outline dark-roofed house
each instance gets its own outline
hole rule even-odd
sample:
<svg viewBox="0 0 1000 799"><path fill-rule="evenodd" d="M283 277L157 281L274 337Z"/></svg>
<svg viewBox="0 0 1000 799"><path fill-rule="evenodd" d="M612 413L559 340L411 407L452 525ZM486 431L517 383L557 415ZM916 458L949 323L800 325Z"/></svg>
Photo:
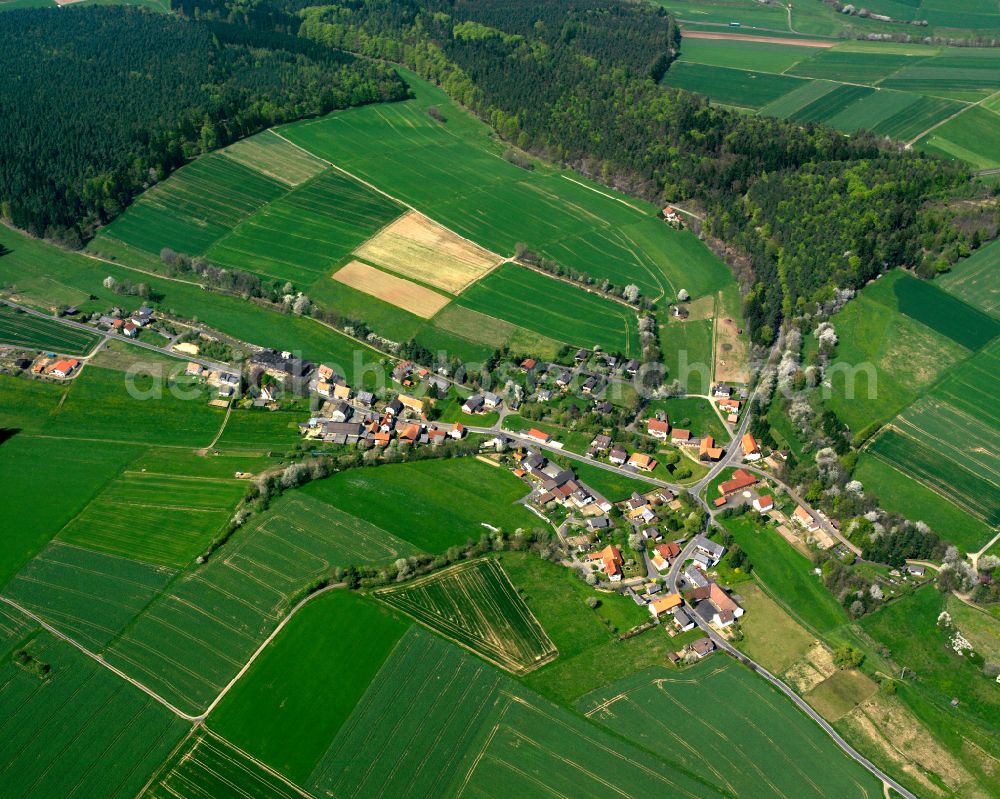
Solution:
<svg viewBox="0 0 1000 799"><path fill-rule="evenodd" d="M710 582L708 585L694 589L687 594L687 600L697 603L694 608L697 615L705 621L723 627L731 625L735 620L744 614L744 610L715 582Z"/></svg>
<svg viewBox="0 0 1000 799"><path fill-rule="evenodd" d="M626 461L628 456L626 450L620 446L616 446L610 451L609 458L610 462L617 465L623 465Z"/></svg>
<svg viewBox="0 0 1000 799"><path fill-rule="evenodd" d="M710 559L712 565L720 560L725 553L726 549L725 547L715 542L710 540L700 533L694 538L693 542L696 548Z"/></svg>
<svg viewBox="0 0 1000 799"><path fill-rule="evenodd" d="M715 649L715 645L708 637L699 639L689 644L689 650L700 659L711 653Z"/></svg>
<svg viewBox="0 0 1000 799"><path fill-rule="evenodd" d="M462 410L464 413L471 414L478 413L483 410L485 402L483 396L479 394L474 394L465 400L462 406Z"/></svg>
<svg viewBox="0 0 1000 799"><path fill-rule="evenodd" d="M397 398L395 398L389 402L386 407L386 413L395 416L401 413L404 407L402 402Z"/></svg>

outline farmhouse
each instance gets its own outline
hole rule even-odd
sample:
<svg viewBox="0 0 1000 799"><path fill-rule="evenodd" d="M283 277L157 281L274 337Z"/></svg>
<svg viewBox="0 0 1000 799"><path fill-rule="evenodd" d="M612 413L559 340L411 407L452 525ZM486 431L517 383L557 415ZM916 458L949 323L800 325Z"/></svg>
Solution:
<svg viewBox="0 0 1000 799"><path fill-rule="evenodd" d="M720 447L716 447L712 435L706 435L701 441L699 447L699 459L703 461L716 461L720 460L723 454L723 449Z"/></svg>
<svg viewBox="0 0 1000 799"><path fill-rule="evenodd" d="M201 365L195 362L189 362L186 367L185 371L185 375L199 377L202 375L203 369Z"/></svg>
<svg viewBox="0 0 1000 799"><path fill-rule="evenodd" d="M317 376L319 380L327 382L332 382L335 374L334 370L326 364L320 364L317 370Z"/></svg>
<svg viewBox="0 0 1000 799"><path fill-rule="evenodd" d="M721 399L718 403L720 409L724 412L730 414L738 414L741 406L741 404L738 400L728 399Z"/></svg>
<svg viewBox="0 0 1000 799"><path fill-rule="evenodd" d="M650 612L654 619L658 619L661 615L669 613L683 604L680 594L673 593L655 600L649 605Z"/></svg>
<svg viewBox="0 0 1000 799"><path fill-rule="evenodd" d="M744 490L756 484L758 480L754 475L742 469L737 469L733 474L732 478L721 483L718 488L721 495L725 497Z"/></svg>
<svg viewBox="0 0 1000 799"><path fill-rule="evenodd" d="M399 398L395 398L386 405L385 411L388 416L398 416L402 411L404 406Z"/></svg>
<svg viewBox="0 0 1000 799"><path fill-rule="evenodd" d="M350 405L342 401L334 403L330 412L330 419L335 422L345 422L351 417L353 410Z"/></svg>
<svg viewBox="0 0 1000 799"><path fill-rule="evenodd" d="M759 513L766 513L771 511L774 507L773 497L769 495L763 495L754 499L753 504L754 509Z"/></svg>
<svg viewBox="0 0 1000 799"><path fill-rule="evenodd" d="M679 607L672 610L673 620L681 632L686 632L694 628L695 624L687 614L683 608Z"/></svg>
<svg viewBox="0 0 1000 799"><path fill-rule="evenodd" d="M79 361L74 358L58 360L48 368L48 374L59 378L68 377L79 367Z"/></svg>
<svg viewBox="0 0 1000 799"><path fill-rule="evenodd" d="M133 338L138 336L140 327L130 320L125 322L121 327L122 332L126 337Z"/></svg>
<svg viewBox="0 0 1000 799"><path fill-rule="evenodd" d="M749 433L744 434L741 440L741 448L743 452L744 460L752 462L761 459L761 452L758 444L753 435Z"/></svg>
<svg viewBox="0 0 1000 799"><path fill-rule="evenodd" d="M652 418L647 420L647 433L651 436L660 440L666 440L670 431L669 421Z"/></svg>
<svg viewBox="0 0 1000 799"><path fill-rule="evenodd" d="M700 533L692 540L697 550L702 553L711 561L709 565L713 565L722 558L726 550L724 546L710 540Z"/></svg>
<svg viewBox="0 0 1000 799"><path fill-rule="evenodd" d="M697 588L688 593L688 597L690 601L696 602L695 611L703 620L721 627L726 627L732 624L735 620L743 615L744 611L717 583L711 582L706 586Z"/></svg>
<svg viewBox="0 0 1000 799"><path fill-rule="evenodd" d="M638 360L632 359L624 364L623 370L627 375L632 376L636 376L640 368L640 364Z"/></svg>
<svg viewBox="0 0 1000 799"><path fill-rule="evenodd" d="M265 349L253 354L250 358L251 364L262 368L268 373L280 379L291 377L299 378L304 377L312 370L312 364L295 356L289 351L278 352L272 349Z"/></svg>
<svg viewBox="0 0 1000 799"><path fill-rule="evenodd" d="M632 467L645 472L652 472L657 465L657 461L647 454L641 453L633 453L628 459L627 464Z"/></svg>
<svg viewBox="0 0 1000 799"><path fill-rule="evenodd" d="M593 561L600 560L603 566L603 570L611 582L619 582L622 578L622 570L624 563L620 550L613 544L609 545L599 552L589 554L587 559Z"/></svg>
<svg viewBox="0 0 1000 799"><path fill-rule="evenodd" d="M424 410L424 402L413 397L401 393L398 397L400 403L402 403L403 407L417 414L423 414Z"/></svg>
<svg viewBox="0 0 1000 799"><path fill-rule="evenodd" d="M483 396L478 394L473 394L462 404L462 411L467 414L473 414L483 412L485 402Z"/></svg>
<svg viewBox="0 0 1000 799"><path fill-rule="evenodd" d="M684 446L692 444L692 438L690 430L684 429L674 429L671 434L671 443L677 446Z"/></svg>
<svg viewBox="0 0 1000 799"><path fill-rule="evenodd" d="M465 434L465 430L464 426L460 423L455 423L452 427L448 434L451 438L458 440L463 438Z"/></svg>
<svg viewBox="0 0 1000 799"><path fill-rule="evenodd" d="M555 380L556 384L561 387L565 387L569 385L572 380L572 374L568 371L564 370L558 374Z"/></svg>
<svg viewBox="0 0 1000 799"><path fill-rule="evenodd" d="M598 384L598 382L596 378L592 376L588 376L586 380L581 385L581 391L585 394L592 394Z"/></svg>
<svg viewBox="0 0 1000 799"><path fill-rule="evenodd" d="M797 523L808 531L812 532L818 529L818 525L813 517L802 505L796 507L796 508L792 515L796 523Z"/></svg>

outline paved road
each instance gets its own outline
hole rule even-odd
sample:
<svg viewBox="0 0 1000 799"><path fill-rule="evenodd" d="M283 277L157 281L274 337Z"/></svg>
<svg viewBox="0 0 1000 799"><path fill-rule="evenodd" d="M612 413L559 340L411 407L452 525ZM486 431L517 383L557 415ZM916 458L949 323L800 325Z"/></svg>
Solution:
<svg viewBox="0 0 1000 799"><path fill-rule="evenodd" d="M5 299L0 299L2 303L36 317L50 321L54 321L77 330L82 330L100 336L105 340L115 340L176 359L194 362L210 369L231 372L238 371L231 365L176 352L164 347L160 347L137 339L133 339L96 328L92 325L80 323L73 320L50 315Z"/></svg>

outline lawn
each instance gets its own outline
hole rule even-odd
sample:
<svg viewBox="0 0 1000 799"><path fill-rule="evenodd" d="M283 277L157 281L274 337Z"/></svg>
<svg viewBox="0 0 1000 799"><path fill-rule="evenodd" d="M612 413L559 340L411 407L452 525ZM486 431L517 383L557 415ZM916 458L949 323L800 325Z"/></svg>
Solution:
<svg viewBox="0 0 1000 799"><path fill-rule="evenodd" d="M58 353L72 355L84 355L92 349L100 339L98 334L73 328L54 320L44 319L25 313L4 304L0 304L0 344L43 350L51 350Z"/></svg>
<svg viewBox="0 0 1000 799"><path fill-rule="evenodd" d="M380 601L418 621L437 633L499 667L514 674L523 675L554 659L559 653L542 627L518 594L498 561L488 558L458 564L402 585L378 590L374 594Z"/></svg>
<svg viewBox="0 0 1000 799"><path fill-rule="evenodd" d="M802 657L816 639L800 625L775 601L754 582L744 582L739 585L737 591L740 601L746 612L739 622L745 637L738 645L741 650L773 673L780 674Z"/></svg>
<svg viewBox="0 0 1000 799"><path fill-rule="evenodd" d="M937 280L938 285L946 291L996 318L1000 313L1000 248L1000 240L983 247L966 260L960 262Z"/></svg>
<svg viewBox="0 0 1000 799"><path fill-rule="evenodd" d="M101 650L133 620L164 588L173 576L172 571L116 556L96 552L57 542L51 544L18 572L3 589L3 594L93 650Z"/></svg>
<svg viewBox="0 0 1000 799"><path fill-rule="evenodd" d="M517 265L508 263L501 266L466 290L456 301L460 306L502 319L564 343L591 348L598 345L607 351L631 355L638 355L638 322L634 310L568 283Z"/></svg>
<svg viewBox="0 0 1000 799"><path fill-rule="evenodd" d="M307 794L278 773L268 769L208 730L201 729L189 737L181 749L174 752L154 781L142 795L143 799L196 799L206 798L217 799L306 799Z"/></svg>
<svg viewBox="0 0 1000 799"><path fill-rule="evenodd" d="M899 513L914 521L921 520L928 524L942 539L953 542L966 551L976 551L993 537L994 531L980 519L971 515L947 499L921 484L905 473L909 470L912 454L907 453L897 467L866 451L859 460L853 476L862 482L866 490L878 498L880 506L889 511Z"/></svg>
<svg viewBox="0 0 1000 799"><path fill-rule="evenodd" d="M257 515L204 565L184 574L142 614L110 650L106 658L177 705L195 712L208 705L297 601L311 581L329 576L334 566L387 561L416 553L415 548L362 518L357 518L297 491L276 500L268 511Z"/></svg>
<svg viewBox="0 0 1000 799"><path fill-rule="evenodd" d="M33 799L73 796L82 799L133 799L187 730L189 726L151 698L74 649L42 631L25 648L36 663L45 663L51 668L44 678L8 659L0 667L0 715L4 720L3 768L0 772L0 795Z"/></svg>
<svg viewBox="0 0 1000 799"><path fill-rule="evenodd" d="M181 568L192 563L214 536L221 532L247 487L245 481L160 474L129 470L110 483L59 533L59 539L67 543L164 566Z"/></svg>
<svg viewBox="0 0 1000 799"><path fill-rule="evenodd" d="M706 394L710 392L714 359L713 346L713 323L711 318L684 322L672 322L660 326L660 334L663 357L663 362L667 370L666 380L668 384L677 379L685 391L698 394Z"/></svg>
<svg viewBox="0 0 1000 799"><path fill-rule="evenodd" d="M871 797L880 791L880 783L867 770L844 754L827 735L775 688L734 661L717 656L696 665L679 675L662 667L645 670L582 698L575 707L587 717L683 768L704 773L706 768L715 784L732 795L759 797Z"/></svg>
<svg viewBox="0 0 1000 799"><path fill-rule="evenodd" d="M310 601L289 623L213 713L208 726L243 749L301 784L305 781L411 622L353 591L335 590ZM340 642L334 652L331 642Z"/></svg>
<svg viewBox="0 0 1000 799"><path fill-rule="evenodd" d="M826 634L847 622L846 612L823 585L819 577L814 574L812 563L772 528L759 526L747 515L724 520L723 524L732 533L735 540L746 552L753 567L753 573L766 592L780 604L796 621L815 634Z"/></svg>
<svg viewBox="0 0 1000 799"><path fill-rule="evenodd" d="M380 527L421 550L436 553L487 533L484 523L512 532L518 528L532 529L539 525L539 520L523 507L514 503L527 493L523 483L506 470L494 467L473 458L460 458L371 467L338 473L324 480L311 483L303 489L304 493Z"/></svg>
<svg viewBox="0 0 1000 799"><path fill-rule="evenodd" d="M681 397L651 401L643 410L642 419L652 418L658 410L666 413L672 428L689 429L694 437L701 437L711 434L717 441L724 442L728 437L722 422L716 412L712 401L699 397Z"/></svg>
<svg viewBox="0 0 1000 799"><path fill-rule="evenodd" d="M617 502L628 498L634 492L644 493L652 488L650 484L634 479L623 473L610 471L597 466L574 460L566 463L567 468L571 468L579 479L612 502Z"/></svg>

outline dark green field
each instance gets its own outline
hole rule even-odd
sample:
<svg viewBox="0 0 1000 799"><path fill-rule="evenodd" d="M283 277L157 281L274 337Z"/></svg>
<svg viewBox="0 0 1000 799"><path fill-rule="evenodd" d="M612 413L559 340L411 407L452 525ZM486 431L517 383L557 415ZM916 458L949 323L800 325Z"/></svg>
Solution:
<svg viewBox="0 0 1000 799"><path fill-rule="evenodd" d="M16 310L4 304L0 304L0 343L33 349L51 350L61 354L76 355L83 355L90 351L100 339L97 334L69 327L54 320L43 319Z"/></svg>
<svg viewBox="0 0 1000 799"><path fill-rule="evenodd" d="M662 82L669 87L707 94L718 103L742 106L756 109L764 106L798 87L802 81L794 77L722 67L707 66L684 62L679 62L670 67Z"/></svg>

